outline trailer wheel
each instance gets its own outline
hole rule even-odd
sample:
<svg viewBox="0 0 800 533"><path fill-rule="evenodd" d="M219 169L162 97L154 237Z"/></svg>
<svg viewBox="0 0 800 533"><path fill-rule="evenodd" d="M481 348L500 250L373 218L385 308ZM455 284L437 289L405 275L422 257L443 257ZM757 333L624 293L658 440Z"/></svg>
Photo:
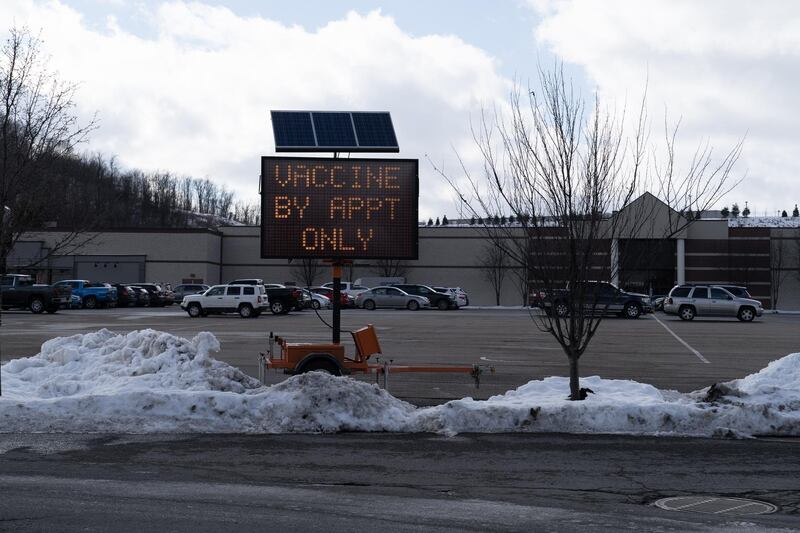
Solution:
<svg viewBox="0 0 800 533"><path fill-rule="evenodd" d="M298 373L305 373L313 371L323 371L335 376L341 376L341 370L338 364L330 359L321 357L316 357L304 363L301 369L299 369Z"/></svg>

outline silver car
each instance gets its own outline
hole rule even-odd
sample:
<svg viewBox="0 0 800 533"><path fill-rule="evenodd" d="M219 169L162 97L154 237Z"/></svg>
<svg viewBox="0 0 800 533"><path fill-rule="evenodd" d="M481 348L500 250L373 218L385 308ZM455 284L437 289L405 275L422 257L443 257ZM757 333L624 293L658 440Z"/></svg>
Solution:
<svg viewBox="0 0 800 533"><path fill-rule="evenodd" d="M410 294L400 289L392 287L377 287L365 291L358 294L356 298L356 306L369 310L373 310L377 308L406 308L410 310L418 310L421 308L430 308L430 301L425 297Z"/></svg>
<svg viewBox="0 0 800 533"><path fill-rule="evenodd" d="M674 287L664 302L664 312L668 314L676 314L683 320L690 321L696 316L734 316L743 321L751 321L757 316L762 316L763 308L761 302L754 299L737 297L722 287L715 285L699 285L695 286L683 285Z"/></svg>

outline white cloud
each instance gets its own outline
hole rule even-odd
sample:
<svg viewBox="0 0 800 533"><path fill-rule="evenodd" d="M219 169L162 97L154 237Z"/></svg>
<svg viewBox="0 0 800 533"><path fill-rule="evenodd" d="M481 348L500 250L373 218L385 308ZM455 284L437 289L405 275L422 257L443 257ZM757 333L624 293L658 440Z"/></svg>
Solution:
<svg viewBox="0 0 800 533"><path fill-rule="evenodd" d="M582 67L591 81L603 95L630 102L640 95L647 79L652 118L662 117L666 105L671 119L682 117L684 158L691 157L690 147L707 137L720 149L729 148L740 136L747 135L740 168L747 171L748 179L727 198L726 202L749 200L751 209L760 214L765 210L788 209L800 200L796 178L800 173L800 163L795 155L800 139L800 104L796 91L800 75L800 4L791 0L761 3L723 0L698 2L689 0L659 1L652 0L564 1L528 0L543 18L536 29L537 39L565 61Z"/></svg>
<svg viewBox="0 0 800 533"><path fill-rule="evenodd" d="M414 37L397 26L393 19L376 12L365 14L351 13L314 31L261 18L240 16L228 9L197 2L164 2L149 12L153 38L143 38L125 30L123 22L109 16L105 28L90 27L79 12L60 1L8 0L0 3L0 19L41 31L52 60L64 79L82 83L77 98L78 109L86 118L98 110L101 128L93 134L89 149L117 155L122 165L209 177L236 189L243 197L256 198L260 156L274 151L268 116L269 109L318 109L391 110L403 156L451 160L451 145L466 146L469 135L469 113L505 97L509 82L498 74L495 60L484 51L451 36ZM455 211L448 193L425 160L421 162L420 216L428 217Z"/></svg>

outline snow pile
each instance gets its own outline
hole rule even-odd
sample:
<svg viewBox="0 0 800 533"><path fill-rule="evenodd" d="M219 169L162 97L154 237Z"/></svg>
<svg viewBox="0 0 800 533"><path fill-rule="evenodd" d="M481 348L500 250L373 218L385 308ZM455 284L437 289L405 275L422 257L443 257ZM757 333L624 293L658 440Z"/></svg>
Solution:
<svg viewBox="0 0 800 533"><path fill-rule="evenodd" d="M103 329L94 333L54 339L45 343L40 354L3 365L4 394L0 400L0 432L228 432L261 433L363 431L437 432L447 434L466 432L554 432L708 436L721 435L745 436L757 434L800 435L800 353L786 356L753 375L689 394L660 390L652 386L626 380L609 380L594 376L581 379L581 385L594 391L584 402L568 402L568 378L552 377L530 382L512 391L479 402L468 397L435 407L417 408L396 398L374 385L317 372L292 377L277 385L266 387L238 370L208 355L220 347L212 333L201 333L191 340L152 330L136 331L122 336Z"/></svg>
<svg viewBox="0 0 800 533"><path fill-rule="evenodd" d="M232 366L209 357L209 352L219 350L219 343L211 333L199 333L192 341L153 330L134 331L126 335L118 335L104 329L94 333L54 339L43 344L41 353L33 357L14 360L3 366L3 395L0 399L0 432L261 432L314 432L350 430L385 431L396 429L415 408L393 397L376 386L316 373L295 377L269 389Z"/></svg>

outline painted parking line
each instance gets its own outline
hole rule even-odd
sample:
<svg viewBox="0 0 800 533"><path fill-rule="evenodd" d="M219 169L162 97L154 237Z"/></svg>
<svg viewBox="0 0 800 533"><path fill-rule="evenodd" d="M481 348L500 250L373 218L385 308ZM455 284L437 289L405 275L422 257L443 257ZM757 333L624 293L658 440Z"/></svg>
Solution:
<svg viewBox="0 0 800 533"><path fill-rule="evenodd" d="M654 314L653 313L653 318L662 326L676 339L682 344L690 351L696 355L702 362L706 364L710 364L710 361L705 358L702 354L691 346L681 338Z"/></svg>

